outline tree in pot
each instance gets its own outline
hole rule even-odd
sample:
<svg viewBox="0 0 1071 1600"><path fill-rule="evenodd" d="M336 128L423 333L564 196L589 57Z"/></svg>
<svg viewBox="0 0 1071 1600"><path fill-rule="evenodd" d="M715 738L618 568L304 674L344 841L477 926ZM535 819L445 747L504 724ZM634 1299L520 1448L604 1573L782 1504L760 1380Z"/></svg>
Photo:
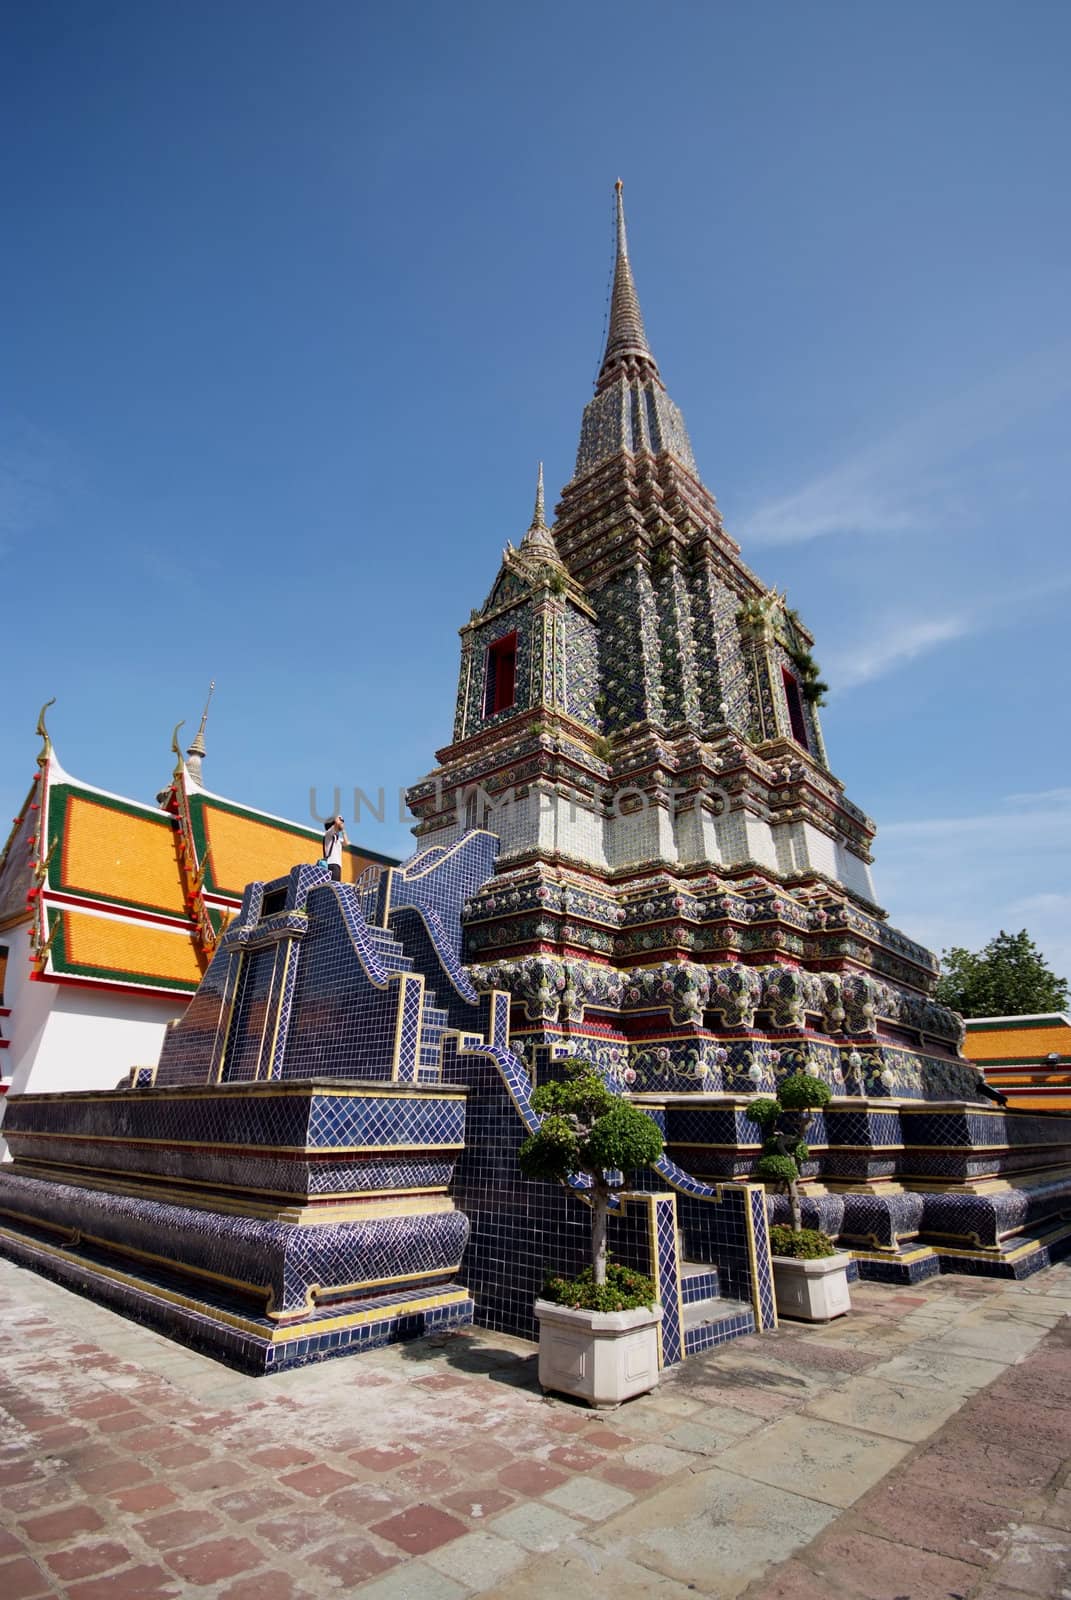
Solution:
<svg viewBox="0 0 1071 1600"><path fill-rule="evenodd" d="M578 1175L590 1178L591 1264L577 1279L551 1278L535 1308L540 1325L540 1382L547 1388L562 1389L600 1405L615 1404L658 1383L657 1328L661 1313L652 1279L608 1260L607 1227L611 1197L624 1186L626 1175L659 1159L664 1144L659 1129L650 1117L612 1092L589 1062L573 1058L561 1062L565 1078L539 1087L532 1096L532 1108L542 1116L541 1127L522 1144L518 1160L524 1177L559 1182Z"/></svg>
<svg viewBox="0 0 1071 1600"><path fill-rule="evenodd" d="M788 1196L791 1225L773 1225L769 1231L778 1311L812 1320L825 1320L850 1309L846 1272L850 1256L837 1250L833 1240L820 1229L803 1228L800 1188L801 1170L810 1153L806 1138L815 1111L827 1105L833 1096L825 1082L806 1072L795 1072L779 1085L777 1097L760 1097L750 1103L746 1115L762 1129L763 1143L755 1174L765 1182L776 1185Z"/></svg>

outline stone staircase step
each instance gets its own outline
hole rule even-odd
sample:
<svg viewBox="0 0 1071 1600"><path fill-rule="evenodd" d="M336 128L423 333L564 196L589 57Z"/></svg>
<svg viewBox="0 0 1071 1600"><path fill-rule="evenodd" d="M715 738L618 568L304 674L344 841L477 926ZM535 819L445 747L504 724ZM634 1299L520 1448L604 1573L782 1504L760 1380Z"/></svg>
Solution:
<svg viewBox="0 0 1071 1600"><path fill-rule="evenodd" d="M737 1300L712 1298L704 1301L685 1305L683 1319L684 1346L686 1355L695 1355L741 1336L755 1331L754 1313L750 1304Z"/></svg>
<svg viewBox="0 0 1071 1600"><path fill-rule="evenodd" d="M719 1278L717 1266L713 1264L692 1262L685 1260L681 1264L681 1284L682 1300L685 1305L692 1304L717 1297L719 1293Z"/></svg>

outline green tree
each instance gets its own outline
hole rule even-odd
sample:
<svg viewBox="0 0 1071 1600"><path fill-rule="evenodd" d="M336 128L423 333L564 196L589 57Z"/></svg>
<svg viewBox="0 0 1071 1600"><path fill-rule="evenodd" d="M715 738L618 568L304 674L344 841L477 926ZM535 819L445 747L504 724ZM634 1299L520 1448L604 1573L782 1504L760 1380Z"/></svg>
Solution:
<svg viewBox="0 0 1071 1600"><path fill-rule="evenodd" d="M978 953L958 946L942 952L942 970L935 994L938 1001L967 1017L1008 1016L1059 1011L1068 1005L1068 982L1053 973L1024 928L1019 933L1010 934L1002 930Z"/></svg>
<svg viewBox="0 0 1071 1600"><path fill-rule="evenodd" d="M597 1071L586 1061L574 1057L559 1063L566 1069L566 1079L543 1085L532 1095L532 1108L543 1117L541 1126L519 1149L520 1170L530 1179L561 1180L584 1173L592 1179L592 1266L595 1286L606 1284L608 1204L614 1189L620 1187L629 1172L658 1160L664 1144L658 1128L651 1118L609 1090Z"/></svg>

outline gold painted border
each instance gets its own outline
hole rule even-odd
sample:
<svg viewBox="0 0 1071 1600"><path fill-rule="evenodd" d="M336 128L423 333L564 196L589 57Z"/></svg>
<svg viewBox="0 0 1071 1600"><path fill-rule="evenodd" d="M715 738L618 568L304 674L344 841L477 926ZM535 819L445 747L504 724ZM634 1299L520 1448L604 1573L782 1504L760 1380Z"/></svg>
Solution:
<svg viewBox="0 0 1071 1600"><path fill-rule="evenodd" d="M193 1311L204 1318L249 1334L273 1346L281 1346L301 1337L315 1336L381 1320L464 1302L470 1299L469 1290L462 1288L423 1298L295 1326L287 1325L267 1330L257 1323L223 1311L208 1303L161 1288L115 1269L94 1265L93 1272L97 1276L138 1289L149 1297ZM44 1253L85 1270L85 1264L65 1250L35 1240L31 1241L0 1226L0 1238L8 1238L17 1246Z"/></svg>

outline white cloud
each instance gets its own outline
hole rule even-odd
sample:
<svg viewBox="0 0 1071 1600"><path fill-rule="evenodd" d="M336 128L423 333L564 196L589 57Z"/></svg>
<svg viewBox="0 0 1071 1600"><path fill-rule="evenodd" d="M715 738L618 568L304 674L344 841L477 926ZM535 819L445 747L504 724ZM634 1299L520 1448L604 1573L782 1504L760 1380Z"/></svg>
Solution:
<svg viewBox="0 0 1071 1600"><path fill-rule="evenodd" d="M737 536L752 545L793 543L837 533L888 534L962 523L981 490L973 477L963 478L956 459L987 440L1002 435L1028 417L1048 409L1071 391L1071 347L1067 343L1046 349L907 420L885 438L790 493L764 500L738 520Z"/></svg>
<svg viewBox="0 0 1071 1600"><path fill-rule="evenodd" d="M871 631L863 642L850 649L830 652L826 664L835 689L843 690L866 683L948 641L963 637L972 631L971 619L961 614L927 619L914 617L895 619L876 632Z"/></svg>
<svg viewBox="0 0 1071 1600"><path fill-rule="evenodd" d="M1015 933L1025 926L1058 976L1071 977L1071 877L1071 790L1057 790L1007 796L1003 808L977 814L896 822L879 828L875 849L878 898L888 907L893 923L936 950L958 945L978 950L1002 929Z"/></svg>
<svg viewBox="0 0 1071 1600"><path fill-rule="evenodd" d="M1045 582L981 597L951 613L934 617L919 617L913 604L901 613L883 618L861 619L866 625L855 643L834 648L823 657L834 693L867 683L941 645L985 630L1016 626L1025 615L1033 615L1043 603L1057 601L1071 586L1071 573L1057 572L1047 575ZM1071 791L1052 791L1057 794Z"/></svg>

